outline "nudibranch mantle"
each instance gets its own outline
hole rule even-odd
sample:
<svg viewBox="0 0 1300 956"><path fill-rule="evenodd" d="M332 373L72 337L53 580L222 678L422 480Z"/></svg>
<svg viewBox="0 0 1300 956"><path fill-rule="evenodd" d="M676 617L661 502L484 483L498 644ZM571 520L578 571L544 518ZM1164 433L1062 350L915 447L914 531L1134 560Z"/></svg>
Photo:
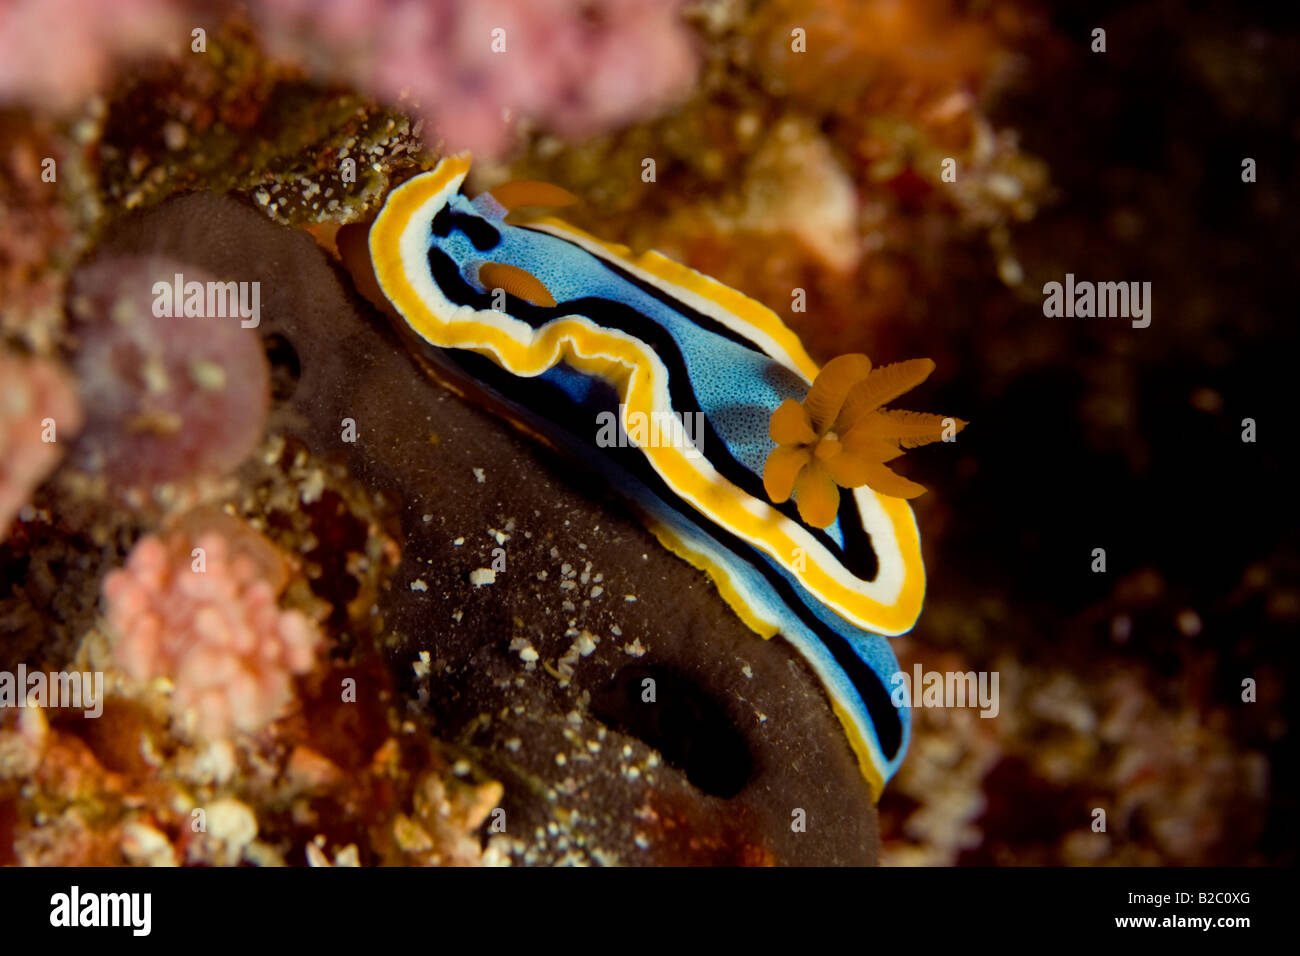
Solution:
<svg viewBox="0 0 1300 956"><path fill-rule="evenodd" d="M774 447L767 424L782 401L803 398L820 370L779 316L750 298L652 251L637 256L553 218L515 226L489 193L473 201L459 192L471 165L467 156L452 156L391 192L369 232L369 252L377 284L412 332L497 393L529 423L543 431L552 425L628 492L664 544L712 576L721 593L750 627L767 638L781 632L822 679L867 778L877 794L900 763L910 728L910 712L889 701L898 664L884 636L906 633L918 617L925 588L918 533L909 503L860 486L842 495L838 516L826 530L805 525L791 502L776 506L763 494L763 462ZM625 434L634 436L633 423L703 412L704 438L645 443L624 452L597 447L594 410L616 408ZM538 304L521 288L492 289L479 278L485 266L489 276L527 273L555 303Z"/></svg>

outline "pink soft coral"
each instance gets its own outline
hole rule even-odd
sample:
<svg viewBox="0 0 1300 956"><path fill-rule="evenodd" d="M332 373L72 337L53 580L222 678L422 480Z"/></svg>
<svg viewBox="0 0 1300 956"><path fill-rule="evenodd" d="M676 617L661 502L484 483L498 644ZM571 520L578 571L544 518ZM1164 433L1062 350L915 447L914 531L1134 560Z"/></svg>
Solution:
<svg viewBox="0 0 1300 956"><path fill-rule="evenodd" d="M71 438L82 425L82 412L74 387L58 366L43 360L27 360L0 354L0 539L4 538L11 522L36 487L53 468L59 459L63 441Z"/></svg>
<svg viewBox="0 0 1300 956"><path fill-rule="evenodd" d="M265 0L251 8L272 51L302 60L317 73L340 76L388 101L409 94L451 149L468 148L488 155L504 153L514 137L513 121L523 118L566 136L588 135L635 119L685 94L696 76L697 61L677 0L406 0L378 0L364 5L346 0Z"/></svg>
<svg viewBox="0 0 1300 956"><path fill-rule="evenodd" d="M525 120L564 136L585 136L635 120L687 94L699 67L677 0L252 0L246 5L257 35L273 55L298 61L323 80L346 82L390 103L408 95L450 149L468 148L490 156L505 153L515 140L517 120ZM52 109L75 107L104 86L115 63L152 54L190 55L190 26L213 26L205 5L195 0L0 0L0 103L21 102Z"/></svg>
<svg viewBox="0 0 1300 956"><path fill-rule="evenodd" d="M179 528L166 537L146 536L134 547L124 568L108 574L103 586L115 660L127 675L141 682L161 677L171 679L173 715L183 719L193 714L198 734L215 740L238 730L255 733L276 718L293 698L292 676L311 671L322 638L314 622L300 611L279 609L276 599L288 576L281 556L271 544L242 522L222 516L206 519L195 528Z"/></svg>
<svg viewBox="0 0 1300 956"><path fill-rule="evenodd" d="M115 0L111 3L100 0L0 0L0 106L19 101L54 110L74 108L105 84L114 60L189 49L190 27L182 5L165 0Z"/></svg>

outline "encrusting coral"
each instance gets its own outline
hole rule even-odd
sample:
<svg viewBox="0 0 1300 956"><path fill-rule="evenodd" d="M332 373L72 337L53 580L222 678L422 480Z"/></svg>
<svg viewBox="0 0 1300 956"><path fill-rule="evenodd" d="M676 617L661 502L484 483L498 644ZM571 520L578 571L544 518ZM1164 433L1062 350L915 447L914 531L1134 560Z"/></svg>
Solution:
<svg viewBox="0 0 1300 956"><path fill-rule="evenodd" d="M314 622L299 610L278 608L277 598L289 577L283 561L272 544L239 520L216 514L194 528L180 528L165 537L150 535L137 542L124 568L108 573L103 586L115 660L125 673L139 682L165 678L172 684L171 702L176 719L193 719L199 736L221 739L236 730L254 733L278 716L293 697L291 678L310 671L323 638Z"/></svg>
<svg viewBox="0 0 1300 956"><path fill-rule="evenodd" d="M885 404L924 381L935 367L930 359L911 360L873 369L867 355L855 354L836 357L821 370L803 403L788 398L772 415L769 437L778 444L765 462L764 487L774 503L783 503L794 493L801 518L809 524L823 529L835 520L839 502L838 487L851 488L865 485L886 496L914 499L925 491L922 486L896 474L883 464L902 456L904 450L944 439L965 427L966 422L951 417L885 408Z"/></svg>
<svg viewBox="0 0 1300 956"><path fill-rule="evenodd" d="M223 740L185 739L151 704L148 691L134 697L108 692L103 720L82 721L79 714L33 707L0 710L0 865L301 865L471 865L508 863L499 838L485 847L478 829L501 798L501 784L469 772L429 734L425 724L400 717L387 667L372 657L343 664L323 663L301 683L300 707L255 735L239 734ZM360 694L354 704L339 701L338 685L345 674L375 692ZM108 682L126 692L112 667Z"/></svg>

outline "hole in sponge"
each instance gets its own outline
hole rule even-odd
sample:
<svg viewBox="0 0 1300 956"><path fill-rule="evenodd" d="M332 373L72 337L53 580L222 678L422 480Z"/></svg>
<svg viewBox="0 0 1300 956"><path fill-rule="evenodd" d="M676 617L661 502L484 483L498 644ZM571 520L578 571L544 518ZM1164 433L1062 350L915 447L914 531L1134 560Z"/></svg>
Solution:
<svg viewBox="0 0 1300 956"><path fill-rule="evenodd" d="M753 771L753 760L747 741L712 695L686 676L663 666L629 665L621 669L607 686L592 697L592 713L615 730L636 737L660 753L666 762L684 773L690 782L705 793L724 798L734 797L748 783ZM646 679L654 680L655 700L649 703L643 700Z"/></svg>
<svg viewBox="0 0 1300 956"><path fill-rule="evenodd" d="M272 396L275 401L284 401L291 397L295 390L301 375L301 362L296 350L286 337L278 333L273 333L264 339L266 354L271 367L271 380Z"/></svg>

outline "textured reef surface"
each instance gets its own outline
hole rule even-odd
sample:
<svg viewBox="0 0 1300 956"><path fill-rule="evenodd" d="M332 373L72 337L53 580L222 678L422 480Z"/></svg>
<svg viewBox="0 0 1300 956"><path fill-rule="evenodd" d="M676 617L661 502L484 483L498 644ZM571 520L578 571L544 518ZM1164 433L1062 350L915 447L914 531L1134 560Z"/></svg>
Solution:
<svg viewBox="0 0 1300 956"><path fill-rule="evenodd" d="M1295 520L1278 439L1239 443L1240 420L1285 408L1287 271L1259 262L1257 249L1298 247L1278 183L1297 157L1277 128L1294 116L1296 44L1234 13L1185 13L1179 42L1165 43L1166 4L1104 5L1088 17L1048 3L851 0L326 3L0 2L0 672L102 674L102 715L88 720L79 708L0 706L0 864L170 865L1259 863L1295 860L1294 789L1283 705L1300 602ZM930 591L918 628L894 642L903 670L999 673L999 712L917 707L910 754L877 806L817 677L786 642L755 637L702 574L664 549L614 491L444 380L402 338L345 267L352 240L392 187L460 148L475 149L474 190L521 178L555 182L581 198L565 218L635 250L654 248L771 306L822 363L843 352L937 360L924 400L971 420L952 453L910 463ZM1039 289L1066 274L1153 281L1157 305L1150 329L1044 318ZM255 322L158 314L154 282L173 278L258 290ZM1087 48L1094 17L1113 37L1103 67ZM1241 154L1274 172L1244 186ZM662 706L639 706L644 679L655 679ZM1242 705L1242 679L1258 680L1258 701ZM1088 570L1095 547L1110 557L1105 575Z"/></svg>

